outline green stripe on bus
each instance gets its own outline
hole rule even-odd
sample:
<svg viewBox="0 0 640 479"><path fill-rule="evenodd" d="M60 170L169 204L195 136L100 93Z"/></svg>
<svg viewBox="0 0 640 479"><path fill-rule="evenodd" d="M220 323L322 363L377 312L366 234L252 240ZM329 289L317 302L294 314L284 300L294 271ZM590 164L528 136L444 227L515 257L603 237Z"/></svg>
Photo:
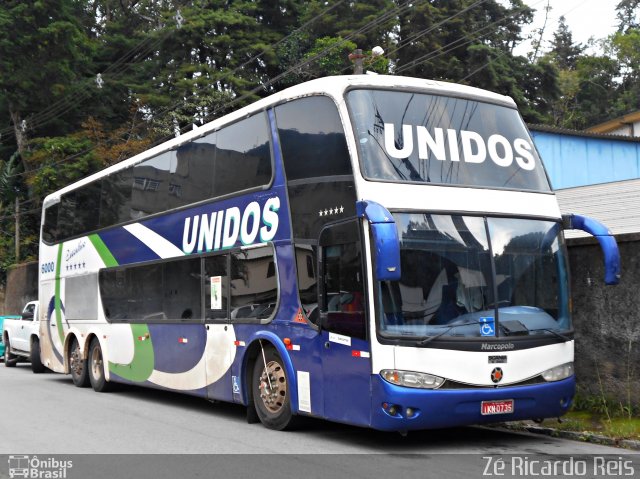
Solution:
<svg viewBox="0 0 640 479"><path fill-rule="evenodd" d="M61 301L61 281L60 277L62 256L63 247L63 243L60 243L58 251L56 264L55 279L55 292L54 301L55 319L58 333L61 345L64 345L64 334L62 322Z"/></svg>
<svg viewBox="0 0 640 479"><path fill-rule="evenodd" d="M104 263L106 267L118 266L118 263L110 251L101 239L97 234L89 235L89 239L94 246L99 255Z"/></svg>
<svg viewBox="0 0 640 479"><path fill-rule="evenodd" d="M118 364L109 362L109 371L127 380L134 382L143 382L147 380L153 371L154 367L154 354L148 326L143 324L131 324L132 336L134 344L134 355L130 364ZM111 267L118 266L118 262L108 248L97 234L91 234L89 239L104 263L106 267Z"/></svg>
<svg viewBox="0 0 640 479"><path fill-rule="evenodd" d="M154 353L149 331L148 326L144 324L131 324L134 344L134 356L130 364L126 365L109 362L109 368L110 372L130 381L135 382L143 382L147 380L153 371L154 367Z"/></svg>

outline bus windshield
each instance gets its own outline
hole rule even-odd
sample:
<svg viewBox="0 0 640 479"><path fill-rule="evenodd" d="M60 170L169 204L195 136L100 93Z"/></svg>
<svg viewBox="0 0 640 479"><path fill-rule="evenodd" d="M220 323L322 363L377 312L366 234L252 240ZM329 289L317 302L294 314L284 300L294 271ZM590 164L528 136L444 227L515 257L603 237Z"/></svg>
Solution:
<svg viewBox="0 0 640 479"><path fill-rule="evenodd" d="M398 182L461 185L536 191L550 191L550 187L542 164L525 125L516 109L468 99L401 91L359 89L348 92L347 97L359 149L362 175L369 180Z"/></svg>
<svg viewBox="0 0 640 479"><path fill-rule="evenodd" d="M379 282L379 331L382 336L424 338L436 336L453 337L508 336L517 335L550 335L571 329L566 251L559 222L539 220L435 214L394 213L401 243L401 280ZM490 328L482 333L484 322L490 322Z"/></svg>

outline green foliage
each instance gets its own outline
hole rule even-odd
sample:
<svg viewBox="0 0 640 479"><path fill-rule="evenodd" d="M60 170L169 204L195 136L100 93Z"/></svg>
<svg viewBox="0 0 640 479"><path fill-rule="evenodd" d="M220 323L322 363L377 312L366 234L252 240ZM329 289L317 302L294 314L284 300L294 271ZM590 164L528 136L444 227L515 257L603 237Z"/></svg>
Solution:
<svg viewBox="0 0 640 479"><path fill-rule="evenodd" d="M26 161L38 166L33 175L29 177L28 182L34 197L41 199L47 194L80 179L97 170L100 165L93 152L91 143L83 134L73 134L64 137L42 138L34 139L31 143L31 150ZM73 158L73 161L68 161L68 158Z"/></svg>
<svg viewBox="0 0 640 479"><path fill-rule="evenodd" d="M514 97L526 121L580 129L640 107L640 34L637 11L638 0L620 0L618 7L619 32L603 42L605 54L589 55L572 41L571 33L563 21L555 34L550 51L533 61L513 54L513 49L522 39L522 27L532 20L533 10L521 0L434 0L422 3L402 0L99 0L67 0L29 2L6 0L0 4L0 216L4 233L0 242L0 270L12 260L12 203L17 196L27 212L21 230L24 251L33 256L38 232L39 204L44 195L93 172L131 156L176 133L204 123L256 99L308 79L353 72L348 54L357 48L363 49L365 70L464 83ZM372 58L370 49L379 45L387 52L383 57ZM103 83L95 82L99 72Z"/></svg>

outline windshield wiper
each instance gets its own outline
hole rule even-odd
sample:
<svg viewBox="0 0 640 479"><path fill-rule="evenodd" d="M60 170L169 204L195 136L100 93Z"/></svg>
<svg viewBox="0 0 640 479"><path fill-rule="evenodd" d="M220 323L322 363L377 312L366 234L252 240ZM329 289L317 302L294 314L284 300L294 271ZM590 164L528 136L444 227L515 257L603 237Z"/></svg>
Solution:
<svg viewBox="0 0 640 479"><path fill-rule="evenodd" d="M481 323L477 321L472 321L455 324L449 327L440 333L436 335L428 337L427 338L417 342L417 346L422 346L428 343L433 340L438 338L446 334L452 330L458 327L463 326L476 325L480 325Z"/></svg>
<svg viewBox="0 0 640 479"><path fill-rule="evenodd" d="M549 332L561 339L565 341L571 341L571 338L560 333L552 329L548 328L539 328L535 329L531 329L527 330L530 332L539 331L544 331Z"/></svg>

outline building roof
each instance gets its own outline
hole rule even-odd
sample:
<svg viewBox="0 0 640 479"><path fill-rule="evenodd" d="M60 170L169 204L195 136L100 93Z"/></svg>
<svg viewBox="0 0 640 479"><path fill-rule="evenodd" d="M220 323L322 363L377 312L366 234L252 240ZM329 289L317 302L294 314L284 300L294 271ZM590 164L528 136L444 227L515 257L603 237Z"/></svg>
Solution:
<svg viewBox="0 0 640 479"><path fill-rule="evenodd" d="M625 125L640 122L640 110L639 110L605 122L599 124L586 129L586 131L605 134L611 131L613 131Z"/></svg>
<svg viewBox="0 0 640 479"><path fill-rule="evenodd" d="M554 133L558 134L592 138L596 139L611 140L617 140L635 142L640 142L640 137L633 137L625 135L619 135L609 134L602 132L597 132L590 129L586 130L576 130L540 124L527 124L529 130L537 132Z"/></svg>

